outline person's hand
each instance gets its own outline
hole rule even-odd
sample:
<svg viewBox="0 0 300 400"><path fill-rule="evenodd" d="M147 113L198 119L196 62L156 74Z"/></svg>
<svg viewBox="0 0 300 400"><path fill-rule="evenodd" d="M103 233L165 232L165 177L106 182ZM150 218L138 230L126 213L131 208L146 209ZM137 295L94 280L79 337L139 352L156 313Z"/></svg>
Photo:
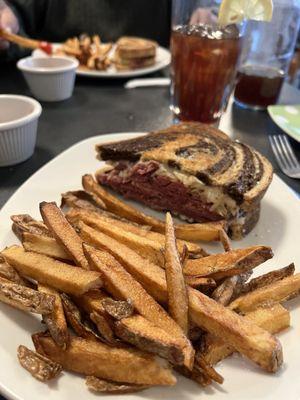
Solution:
<svg viewBox="0 0 300 400"><path fill-rule="evenodd" d="M12 10L7 5L3 0L0 0L0 29L8 30L9 31L13 33L17 33L19 29L19 26L18 21ZM7 41L0 38L0 51L3 50L7 49L9 47L9 43Z"/></svg>
<svg viewBox="0 0 300 400"><path fill-rule="evenodd" d="M191 25L206 24L213 24L217 21L217 17L212 13L211 9L207 8L197 8L193 13L191 17L190 23Z"/></svg>

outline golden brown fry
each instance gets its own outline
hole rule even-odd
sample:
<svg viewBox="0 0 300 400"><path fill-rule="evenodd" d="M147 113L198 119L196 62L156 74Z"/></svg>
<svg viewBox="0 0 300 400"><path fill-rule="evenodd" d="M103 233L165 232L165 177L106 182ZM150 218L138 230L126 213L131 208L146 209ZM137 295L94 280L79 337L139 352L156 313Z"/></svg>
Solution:
<svg viewBox="0 0 300 400"><path fill-rule="evenodd" d="M107 318L95 311L90 314L90 318L94 323L96 326L98 331L101 335L105 342L116 345L117 341L115 337L112 329L109 323Z"/></svg>
<svg viewBox="0 0 300 400"><path fill-rule="evenodd" d="M109 380L125 383L125 382L138 384L155 385L175 385L176 379L172 374L170 369L160 366L153 356L132 348L128 349L124 348L114 348L103 343L75 337L70 337L70 343L67 349L63 351L59 348L51 338L40 334L34 334L33 339L37 351L62 365L64 369L86 375L90 375Z"/></svg>
<svg viewBox="0 0 300 400"><path fill-rule="evenodd" d="M184 360L182 350L177 341L172 335L167 332L140 315L135 315L130 317L122 319L121 321L116 321L114 325L114 330L117 336L124 341L129 343L142 350L150 352L158 355L169 360L172 363L182 365Z"/></svg>
<svg viewBox="0 0 300 400"><path fill-rule="evenodd" d="M0 277L8 280L14 283L24 286L31 286L31 283L27 280L20 276L16 270L4 260L4 259L0 254Z"/></svg>
<svg viewBox="0 0 300 400"><path fill-rule="evenodd" d="M73 297L73 299L80 309L82 309L87 313L89 314L93 312L96 312L102 315L106 315L106 311L102 305L101 301L106 298L109 297L107 293L100 289L96 289L87 292L77 297Z"/></svg>
<svg viewBox="0 0 300 400"><path fill-rule="evenodd" d="M95 271L86 271L80 268L76 268L62 262L40 254L31 252L26 252L21 246L12 246L2 251L2 255L6 260L10 264L21 274L36 280L41 283L54 288L60 291L73 295L78 296L92 289L100 288L102 284L100 274Z"/></svg>
<svg viewBox="0 0 300 400"><path fill-rule="evenodd" d="M161 302L167 303L167 290L164 270L158 266L143 258L131 249L112 238L104 234L93 229L81 222L79 224L81 238L86 242L93 245L97 248L100 248L110 253L126 268L129 273L135 277L143 286L147 288L148 293L158 301Z"/></svg>
<svg viewBox="0 0 300 400"><path fill-rule="evenodd" d="M22 244L26 251L31 251L46 255L53 258L62 260L66 260L70 261L72 258L56 240L52 237L41 235L33 234L28 232L24 232L22 236Z"/></svg>
<svg viewBox="0 0 300 400"><path fill-rule="evenodd" d="M191 321L198 326L211 333L221 337L243 354L264 368L270 371L274 371L279 368L282 362L282 352L280 344L278 341L252 323L243 319L236 314L225 308L203 294L192 288L188 288L189 302L189 312ZM81 235L84 231L84 239L106 250L118 258L127 271L157 300L166 302L167 298L167 290L166 281L163 272L158 265L141 262L141 257L125 246L117 243L110 243L114 239L106 240L105 235L81 224ZM262 340L264 345L260 346Z"/></svg>
<svg viewBox="0 0 300 400"><path fill-rule="evenodd" d="M175 369L178 372L182 375L189 379L194 381L200 385L200 386L205 387L211 384L212 382L211 378L209 378L199 366L194 365L194 367L192 371L187 370L185 367L181 367L176 366Z"/></svg>
<svg viewBox="0 0 300 400"><path fill-rule="evenodd" d="M283 361L282 348L279 340L254 324L211 299L195 289L188 288L189 297L190 317L193 322L207 331L223 339L227 344L232 346L242 354L269 372L276 372L280 367Z"/></svg>
<svg viewBox="0 0 300 400"><path fill-rule="evenodd" d="M127 219L143 225L150 225L154 231L164 234L165 230L165 224L161 221L155 218L145 214L139 211L133 207L125 203L109 193L95 181L91 175L84 175L82 179L82 185L87 192L92 193L101 199L106 204L107 210L123 217ZM196 241L201 240L211 241L219 239L219 230L224 227L224 222L216 222L218 223L196 224L181 224L176 226L176 235L179 239Z"/></svg>
<svg viewBox="0 0 300 400"><path fill-rule="evenodd" d="M105 233L105 228L112 227L112 233L107 235L117 238L118 240L120 233L117 237L112 234L117 231L122 229L122 233L131 233L127 239L127 245L132 248L129 244L132 242L135 250L141 245L146 245L157 252L164 247L165 241L165 235L155 232L149 230L149 226L143 225L139 225L133 222L127 221L124 219L116 219L116 215L104 211L96 213L88 210L79 209L72 209L67 212L66 216L70 223L77 225L79 221L82 221L88 225L101 232ZM190 254L198 257L206 254L200 246L194 243L181 240L177 240L178 249L182 253L184 246L186 246ZM144 237L146 240L145 244L143 241Z"/></svg>
<svg viewBox="0 0 300 400"><path fill-rule="evenodd" d="M108 314L115 319L118 320L129 317L133 314L134 310L134 307L131 300L123 301L118 300L114 300L108 297L108 298L103 299L101 302L103 307Z"/></svg>
<svg viewBox="0 0 300 400"><path fill-rule="evenodd" d="M78 208L93 212L100 212L104 211L106 207L104 202L100 199L82 190L76 191L70 191L66 192L61 195L62 199L61 200L61 208L65 206Z"/></svg>
<svg viewBox="0 0 300 400"><path fill-rule="evenodd" d="M190 286L197 289L206 288L212 288L216 287L216 283L214 279L205 277L190 276L186 275L185 278L185 283Z"/></svg>
<svg viewBox="0 0 300 400"><path fill-rule="evenodd" d="M225 252L231 251L233 250L231 244L231 242L228 236L226 231L223 229L222 228L219 232L220 239L219 237L219 239L223 247Z"/></svg>
<svg viewBox="0 0 300 400"><path fill-rule="evenodd" d="M97 378L93 376L88 376L86 379L86 384L90 390L97 392L112 394L122 394L133 393L141 391L146 389L150 387L149 385L142 385L128 384L112 382Z"/></svg>
<svg viewBox="0 0 300 400"><path fill-rule="evenodd" d="M92 340L96 340L100 339L98 335L94 332L90 325L85 321L84 321L81 313L77 306L76 306L65 293L61 294L61 298L65 315L67 319L68 323L75 333L80 337Z"/></svg>
<svg viewBox="0 0 300 400"><path fill-rule="evenodd" d="M225 306L227 306L236 294L239 294L242 288L244 283L248 278L248 274L247 272L239 275L235 275L225 279L214 291L211 296L211 297L219 303Z"/></svg>
<svg viewBox="0 0 300 400"><path fill-rule="evenodd" d="M195 364L200 366L199 367L205 372L206 377L207 376L214 381L220 384L222 384L224 380L224 379L205 359L201 354L197 354L196 358L195 359Z"/></svg>
<svg viewBox="0 0 300 400"><path fill-rule="evenodd" d="M60 296L58 292L52 288L39 284L38 287L38 291L42 293L50 294L50 295L54 296L55 300L53 309L51 313L43 315L43 319L53 339L58 346L64 349L67 347L69 339L69 334L66 321L64 312Z"/></svg>
<svg viewBox="0 0 300 400"><path fill-rule="evenodd" d="M268 307L258 308L254 311L248 313L244 318L250 320L258 326L273 334L280 332L290 326L290 316L288 310L287 310L279 304L275 304ZM233 347L225 343L222 339L210 334L206 334L202 343L201 349L199 352L208 363L213 365L217 363L232 354L235 350Z"/></svg>
<svg viewBox="0 0 300 400"><path fill-rule="evenodd" d="M254 310L258 306L266 304L270 304L279 302L283 302L293 298L300 294L300 273L298 273L266 286L260 288L239 297L235 300L229 305L230 309L235 311L239 313L243 313Z"/></svg>
<svg viewBox="0 0 300 400"><path fill-rule="evenodd" d="M21 310L39 314L47 314L51 313L54 307L55 297L49 294L40 293L37 291L28 287L13 283L5 279L0 278L0 301L10 305Z"/></svg>
<svg viewBox="0 0 300 400"><path fill-rule="evenodd" d="M43 201L40 205L40 212L46 225L58 242L72 258L77 265L87 270L89 269L88 263L83 253L82 246L82 240L73 228L66 219L64 215L54 202L48 203Z"/></svg>
<svg viewBox="0 0 300 400"><path fill-rule="evenodd" d="M57 377L60 373L62 369L61 365L57 363L52 361L48 358L33 351L22 345L20 345L17 352L18 358L20 363L22 367L28 371L33 377L43 382L50 380Z"/></svg>
<svg viewBox="0 0 300 400"><path fill-rule="evenodd" d="M255 278L243 285L242 289L242 293L244 294L255 290L273 283L289 276L293 275L295 271L295 269L294 262L286 267L276 270L270 272Z"/></svg>
<svg viewBox="0 0 300 400"><path fill-rule="evenodd" d="M168 311L171 316L182 329L186 336L188 333L189 326L188 315L188 302L187 291L177 247L173 221L170 213L166 213L166 234L164 257L165 255L165 268L168 296Z"/></svg>
<svg viewBox="0 0 300 400"><path fill-rule="evenodd" d="M18 215L12 215L11 218L12 222L13 220L12 229L13 231L20 240L22 240L22 234L25 232L33 233L34 234L47 236L51 236L50 232L46 226L43 222L37 221L27 214L22 214Z"/></svg>
<svg viewBox="0 0 300 400"><path fill-rule="evenodd" d="M184 363L188 368L192 368L193 362L194 351L190 342L184 335L180 327L175 322L166 312L144 289L110 254L97 250L90 246L84 244L84 249L87 257L95 269L100 270L104 278L105 287L115 298L132 300L135 308L140 314L153 323L173 336L184 355Z"/></svg>
<svg viewBox="0 0 300 400"><path fill-rule="evenodd" d="M212 255L198 259L192 260L188 260L184 268L184 273L187 275L208 276L214 279L220 279L242 273L252 269L274 256L270 247L262 246L254 246L224 253Z"/></svg>

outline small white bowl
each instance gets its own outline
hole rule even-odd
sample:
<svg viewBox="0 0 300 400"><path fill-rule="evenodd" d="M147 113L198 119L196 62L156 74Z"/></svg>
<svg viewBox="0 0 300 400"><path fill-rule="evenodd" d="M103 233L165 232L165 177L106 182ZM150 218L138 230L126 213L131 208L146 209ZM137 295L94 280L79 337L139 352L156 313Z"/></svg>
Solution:
<svg viewBox="0 0 300 400"><path fill-rule="evenodd" d="M27 57L18 61L17 66L22 72L33 95L38 99L44 101L60 101L65 100L71 97L73 92L75 79L76 70L79 64L78 59L67 57Z"/></svg>
<svg viewBox="0 0 300 400"><path fill-rule="evenodd" d="M17 164L31 157L35 149L38 119L42 111L42 108L39 102L29 97L23 96L2 94L4 95L0 95L0 166L8 166Z"/></svg>

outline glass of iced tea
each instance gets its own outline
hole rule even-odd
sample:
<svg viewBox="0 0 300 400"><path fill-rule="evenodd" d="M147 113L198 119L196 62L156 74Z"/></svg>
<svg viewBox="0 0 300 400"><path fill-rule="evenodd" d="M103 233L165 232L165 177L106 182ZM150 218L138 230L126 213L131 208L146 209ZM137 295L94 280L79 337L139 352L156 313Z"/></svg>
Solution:
<svg viewBox="0 0 300 400"><path fill-rule="evenodd" d="M171 66L172 82L171 90L172 100L172 109L176 119L187 121L193 120L211 124L217 123L226 107L235 83L237 66L242 45L242 25L233 24L222 27L218 25L218 11L221 1L189 0L173 0L172 30L171 39L172 67Z"/></svg>
<svg viewBox="0 0 300 400"><path fill-rule="evenodd" d="M253 21L248 21L246 27L244 37L244 42L234 95L236 103L243 107L254 109L264 109L277 102L288 68L294 52L295 44L299 28L300 16L300 2L293 0L273 0L274 5L273 16L271 22Z"/></svg>

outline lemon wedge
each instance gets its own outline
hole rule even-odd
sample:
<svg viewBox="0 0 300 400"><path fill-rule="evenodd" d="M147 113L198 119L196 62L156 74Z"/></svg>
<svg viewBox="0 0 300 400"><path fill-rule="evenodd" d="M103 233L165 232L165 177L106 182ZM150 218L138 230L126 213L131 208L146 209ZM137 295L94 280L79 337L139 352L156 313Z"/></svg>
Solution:
<svg viewBox="0 0 300 400"><path fill-rule="evenodd" d="M249 19L259 21L271 21L273 12L273 4L272 0L223 0L220 6L218 18L219 25L227 25L236 23L240 23L244 20Z"/></svg>

